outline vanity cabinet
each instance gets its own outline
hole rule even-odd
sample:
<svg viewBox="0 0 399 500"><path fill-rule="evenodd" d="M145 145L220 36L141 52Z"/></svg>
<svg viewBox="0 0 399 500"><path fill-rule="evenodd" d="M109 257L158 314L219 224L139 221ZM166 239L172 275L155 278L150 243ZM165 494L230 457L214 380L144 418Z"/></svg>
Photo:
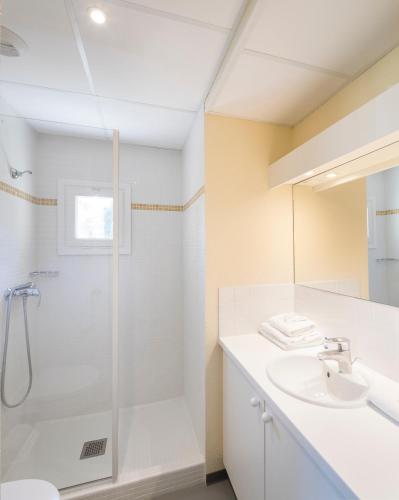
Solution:
<svg viewBox="0 0 399 500"><path fill-rule="evenodd" d="M335 500L349 498L338 490L330 479L326 476L278 418L269 414L262 397L233 362L224 354L224 393L223 397L224 407L223 417L224 427L223 445L224 463L238 500Z"/></svg>
<svg viewBox="0 0 399 500"><path fill-rule="evenodd" d="M264 500L264 444L265 425L262 420L263 408L262 398L253 388L233 363L224 355L224 379L223 392L224 410L223 443L224 463L238 500Z"/></svg>
<svg viewBox="0 0 399 500"><path fill-rule="evenodd" d="M323 474L306 452L297 442L291 434L277 418L273 417L271 423L265 426L265 500L335 500L344 498L329 479Z"/></svg>

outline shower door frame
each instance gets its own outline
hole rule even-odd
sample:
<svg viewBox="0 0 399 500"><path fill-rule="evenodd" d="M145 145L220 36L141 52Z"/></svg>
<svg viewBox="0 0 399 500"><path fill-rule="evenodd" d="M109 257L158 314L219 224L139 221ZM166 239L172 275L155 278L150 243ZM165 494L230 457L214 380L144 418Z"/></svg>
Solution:
<svg viewBox="0 0 399 500"><path fill-rule="evenodd" d="M118 479L119 438L119 399L118 395L119 377L119 367L118 363L119 353L118 341L119 317L119 150L120 142L118 129L113 129L113 169L112 173L113 181L113 230L112 253L112 356L112 438L112 481L116 482Z"/></svg>

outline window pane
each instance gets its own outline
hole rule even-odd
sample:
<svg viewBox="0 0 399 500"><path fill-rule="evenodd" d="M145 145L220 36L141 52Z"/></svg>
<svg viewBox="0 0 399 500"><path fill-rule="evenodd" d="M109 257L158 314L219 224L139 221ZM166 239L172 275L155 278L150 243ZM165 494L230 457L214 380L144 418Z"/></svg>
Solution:
<svg viewBox="0 0 399 500"><path fill-rule="evenodd" d="M113 232L113 198L109 197L95 196L75 196L75 239L112 240Z"/></svg>

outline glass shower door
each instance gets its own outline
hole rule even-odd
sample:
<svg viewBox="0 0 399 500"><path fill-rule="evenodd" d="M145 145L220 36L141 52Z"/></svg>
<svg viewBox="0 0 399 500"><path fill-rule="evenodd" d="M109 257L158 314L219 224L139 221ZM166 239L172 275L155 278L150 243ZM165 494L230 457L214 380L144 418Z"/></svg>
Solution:
<svg viewBox="0 0 399 500"><path fill-rule="evenodd" d="M0 182L0 292L24 283L31 283L26 290L38 290L25 298L20 294L14 294L10 309L6 363L1 421L2 463L2 481L32 478L48 480L60 489L109 477L112 473L112 240L113 236L112 149L112 134L107 130L62 125L54 135L55 125L3 115L1 119ZM4 354L6 327L7 299L2 299L1 346ZM28 357L30 353L32 364L31 390L26 399L19 404L30 383ZM29 338L28 348L23 307L25 301ZM10 169L31 171L14 178Z"/></svg>

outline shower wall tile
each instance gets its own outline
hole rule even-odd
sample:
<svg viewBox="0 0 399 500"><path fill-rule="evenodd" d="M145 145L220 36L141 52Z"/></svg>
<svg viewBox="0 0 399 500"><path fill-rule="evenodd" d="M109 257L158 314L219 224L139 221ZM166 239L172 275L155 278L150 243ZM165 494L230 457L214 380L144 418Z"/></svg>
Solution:
<svg viewBox="0 0 399 500"><path fill-rule="evenodd" d="M183 287L184 325L184 385L186 398L197 435L198 441L203 454L205 451L205 326L204 304L205 296L205 250L204 246L205 220L205 199L202 195L183 215L183 268L184 272Z"/></svg>
<svg viewBox="0 0 399 500"><path fill-rule="evenodd" d="M183 202L185 209L182 215L183 224L182 233L183 263L183 324L184 346L184 392L190 414L197 437L201 453L205 456L205 307L204 301L205 293L205 208L204 179L204 116L202 108L197 114L182 153L183 171Z"/></svg>
<svg viewBox="0 0 399 500"><path fill-rule="evenodd" d="M39 134L38 153L40 165L40 174L37 187L38 196L45 198L53 198L57 191L57 180L63 178L112 182L112 142L74 138L43 134ZM132 202L137 203L178 205L182 203L181 188L181 155L179 151L121 144L120 149L120 182L128 182L131 186Z"/></svg>
<svg viewBox="0 0 399 500"><path fill-rule="evenodd" d="M120 391L122 405L143 404L183 394L183 341L182 318L182 282L181 213L133 211L132 218L133 251L132 256L120 256L120 373L125 375L120 377Z"/></svg>

